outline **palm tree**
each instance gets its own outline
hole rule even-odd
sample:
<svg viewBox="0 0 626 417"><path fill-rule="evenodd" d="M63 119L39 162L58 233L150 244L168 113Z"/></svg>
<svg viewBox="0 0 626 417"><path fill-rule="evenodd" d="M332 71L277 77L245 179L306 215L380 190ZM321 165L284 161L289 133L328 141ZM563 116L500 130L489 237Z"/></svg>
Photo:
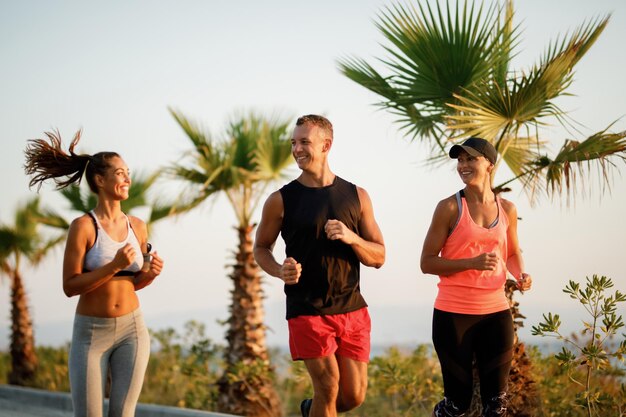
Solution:
<svg viewBox="0 0 626 417"><path fill-rule="evenodd" d="M192 187L185 197L187 202L179 207L179 211L190 210L210 197L222 194L226 196L236 214L237 222L238 246L234 253L235 259L229 276L234 283L227 332L227 348L225 352L226 369L219 383L218 409L223 412L254 417L281 416L280 402L272 383L273 370L270 365L266 345L260 269L254 260L252 252L252 232L255 226L252 222L252 216L270 182L280 178L282 171L292 162L290 141L287 135L288 122L271 120L252 114L233 120L227 128L225 141L216 141L193 124L179 112L169 110L192 144L189 160L173 165L172 170L175 177L188 183Z"/></svg>
<svg viewBox="0 0 626 417"><path fill-rule="evenodd" d="M495 193L509 191L509 185L518 179L533 205L542 193L551 198L565 196L568 203L590 178L596 169L601 173L601 192L610 188L610 171L616 167L615 161L626 161L626 132L612 133L607 128L581 140L565 139L557 154L551 157L547 151L550 140L540 129L551 117L570 131L576 131L575 125L554 101L565 94L573 79L574 67L599 37L609 22L610 15L590 21L551 43L537 63L522 72L509 69L520 37L519 27L513 25L514 11L512 1L508 0L502 8L495 1L489 7L466 0L444 10L439 3L418 2L414 5L394 4L380 12L376 26L390 44L384 47L389 57L380 59L388 74L383 75L363 59L350 57L339 60L340 71L352 80L382 97L378 105L394 114L403 131L412 139L429 145L431 152L430 163L446 161L450 142L457 143L470 136L480 136L492 142L513 176L494 187ZM512 407L515 415L528 415L522 410L531 408L533 400L529 396L531 381L520 364L528 364L522 344L516 343L512 374L517 378L510 385L513 396L519 402ZM513 285L506 285L507 292L518 327L522 317L512 297Z"/></svg>
<svg viewBox="0 0 626 417"><path fill-rule="evenodd" d="M595 169L601 172L604 185L609 186L609 170L615 167L615 160L626 160L626 132L609 133L610 126L580 141L566 139L557 154L551 158L547 152L550 141L539 129L550 116L570 130L575 126L554 101L565 94L572 81L575 66L598 38L608 23L610 16L588 22L562 38L551 43L537 64L524 71L512 71L509 66L518 44L519 28L513 25L514 14L512 1L507 1L505 8L498 8L495 3L487 9L467 1L462 5L458 2L455 9L443 10L439 4L434 10L429 3L417 2L417 7L396 4L381 12L377 26L391 44L385 48L391 57L381 60L390 74L382 75L362 58L344 58L339 61L340 69L347 77L384 98L378 105L396 115L401 127L411 139L424 142L431 147L432 161L445 160L450 142L457 143L468 136L479 136L491 141L514 176L496 186L495 191L505 191L511 182L519 180L533 203L542 192L551 197L565 193L569 200Z"/></svg>
<svg viewBox="0 0 626 417"><path fill-rule="evenodd" d="M32 386L35 380L37 365L37 356L35 350L33 327L21 273L24 259L32 265L37 265L51 249L63 240L63 236L44 237L36 219L43 216L39 197L30 200L16 210L14 225L0 225L0 273L9 277L11 285L11 337L10 352L12 364L8 376L8 382L15 385Z"/></svg>

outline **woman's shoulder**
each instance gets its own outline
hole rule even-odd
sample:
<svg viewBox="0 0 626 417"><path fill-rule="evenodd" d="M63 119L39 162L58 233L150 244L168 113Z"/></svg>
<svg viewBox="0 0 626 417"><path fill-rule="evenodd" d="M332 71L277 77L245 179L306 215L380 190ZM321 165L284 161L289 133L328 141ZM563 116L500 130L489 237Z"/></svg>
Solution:
<svg viewBox="0 0 626 417"><path fill-rule="evenodd" d="M507 214L511 214L516 213L516 207L514 203L506 199L500 197L499 199L502 207Z"/></svg>
<svg viewBox="0 0 626 417"><path fill-rule="evenodd" d="M458 217L459 212L459 208L455 194L445 198L438 203L435 209L433 217L434 221L446 223L450 227L455 222Z"/></svg>
<svg viewBox="0 0 626 417"><path fill-rule="evenodd" d="M93 227L94 221L94 219L90 213L85 213L80 216L74 219L71 224L71 227L77 227L81 228L89 226Z"/></svg>
<svg viewBox="0 0 626 417"><path fill-rule="evenodd" d="M74 219L71 223L69 229L69 236L72 237L72 236L80 239L84 239L91 240L95 239L96 234L97 226L93 217L88 213L84 213L84 214Z"/></svg>
<svg viewBox="0 0 626 417"><path fill-rule="evenodd" d="M131 225L134 229L145 230L147 227L145 222L141 219L135 216L129 215L127 215L128 218Z"/></svg>
<svg viewBox="0 0 626 417"><path fill-rule="evenodd" d="M458 214L458 204L456 194L454 194L441 200L438 204L436 210L440 212Z"/></svg>
<svg viewBox="0 0 626 417"><path fill-rule="evenodd" d="M517 222L517 210L515 204L510 201L503 198L499 198L500 202L502 209L503 209L510 224L513 222Z"/></svg>

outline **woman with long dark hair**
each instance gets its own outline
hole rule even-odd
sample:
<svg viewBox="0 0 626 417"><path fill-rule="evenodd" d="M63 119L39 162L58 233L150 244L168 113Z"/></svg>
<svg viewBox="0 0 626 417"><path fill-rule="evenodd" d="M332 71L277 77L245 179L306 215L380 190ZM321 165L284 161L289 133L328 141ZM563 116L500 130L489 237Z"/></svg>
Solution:
<svg viewBox="0 0 626 417"><path fill-rule="evenodd" d="M517 235L517 211L512 203L495 195L491 187L491 175L498 154L492 144L482 138L470 138L461 145L454 145L448 155L457 160L457 171L465 187L457 193L439 202L425 240L421 257L421 268L424 273L439 275L438 294L434 304L432 338L441 365L445 398L435 406L433 417L463 417L470 405L473 389L472 362L475 357L479 373L483 415L487 417L506 416L506 391L513 350L513 321L504 289L507 273L511 273L516 279L520 290L530 290L532 279L525 271Z"/></svg>
<svg viewBox="0 0 626 417"><path fill-rule="evenodd" d="M73 153L80 138L80 130L69 145L69 153L63 151L59 133L46 133L48 140L40 139L30 140L27 146L25 170L31 177L30 186L38 186L50 179L56 183L58 189L79 183L84 175L92 192L97 195L97 205L92 211L74 219L69 229L63 263L63 290L68 297L79 296L75 317L69 360L70 383L75 416L101 417L103 409L103 394L108 368L111 373L111 388L109 402L109 417L130 417L134 415L149 357L150 338L142 316L136 291L149 285L161 273L163 262L156 252L150 258L146 224L141 220L122 212L120 202L128 198L131 181L129 170L123 159L116 152L100 152L93 155Z"/></svg>

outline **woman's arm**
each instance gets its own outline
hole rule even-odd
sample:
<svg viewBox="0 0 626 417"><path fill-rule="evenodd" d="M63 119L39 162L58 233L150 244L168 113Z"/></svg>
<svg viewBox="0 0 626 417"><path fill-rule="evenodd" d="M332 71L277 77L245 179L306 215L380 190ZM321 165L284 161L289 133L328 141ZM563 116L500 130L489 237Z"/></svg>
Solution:
<svg viewBox="0 0 626 417"><path fill-rule="evenodd" d="M507 269L517 281L518 287L522 292L530 289L532 284L532 277L524 272L524 263L519 243L517 231L517 211L515 205L511 202L505 199L501 199L502 206L507 216L509 224L507 232L507 244L508 252L506 262Z"/></svg>
<svg viewBox="0 0 626 417"><path fill-rule="evenodd" d="M135 275L133 282L135 291L142 289L150 285L161 272L163 267L163 260L156 251L151 255L150 266L148 270L143 269ZM143 256L143 253L147 253L148 238L147 227L145 223L140 219L133 216L129 216L129 220L140 244L142 254L138 254L138 256Z"/></svg>
<svg viewBox="0 0 626 417"><path fill-rule="evenodd" d="M449 259L441 257L440 253L448 237L448 233L455 223L458 216L458 205L454 195L439 202L436 208L428 231L424 241L420 262L420 266L423 273L436 275L445 276L471 269L480 270L495 270L497 263L497 256L493 253L484 253L474 258L458 259Z"/></svg>

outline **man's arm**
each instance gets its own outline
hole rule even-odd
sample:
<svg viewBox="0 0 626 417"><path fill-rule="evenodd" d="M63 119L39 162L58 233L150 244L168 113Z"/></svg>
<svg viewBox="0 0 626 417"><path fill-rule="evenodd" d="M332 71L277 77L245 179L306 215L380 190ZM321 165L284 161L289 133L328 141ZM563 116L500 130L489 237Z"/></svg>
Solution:
<svg viewBox="0 0 626 417"><path fill-rule="evenodd" d="M360 261L363 265L379 268L384 264L385 258L385 247L382 234L374 216L372 202L367 192L362 187L357 187L358 196L360 201L361 209L361 219L359 223L360 236L349 229L339 220L328 220L325 226L325 231L329 240L339 240L351 246Z"/></svg>
<svg viewBox="0 0 626 417"><path fill-rule="evenodd" d="M278 190L270 195L264 205L262 213L262 217L257 229L253 250L254 257L258 265L267 273L284 281L286 285L296 284L300 276L302 267L294 258L286 258L282 265L277 262L273 254L273 248L281 228L283 217L283 207L282 196Z"/></svg>

